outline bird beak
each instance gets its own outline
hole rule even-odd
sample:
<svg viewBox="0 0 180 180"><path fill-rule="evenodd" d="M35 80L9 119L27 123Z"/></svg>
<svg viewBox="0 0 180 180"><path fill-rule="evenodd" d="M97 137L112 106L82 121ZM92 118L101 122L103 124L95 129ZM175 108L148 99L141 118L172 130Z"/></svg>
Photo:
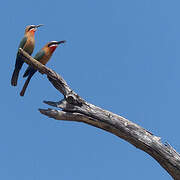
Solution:
<svg viewBox="0 0 180 180"><path fill-rule="evenodd" d="M66 42L65 40L61 41L58 41L57 43L58 45L63 43L67 43Z"/></svg>
<svg viewBox="0 0 180 180"><path fill-rule="evenodd" d="M34 26L37 28L43 26L43 24L39 24L39 25Z"/></svg>

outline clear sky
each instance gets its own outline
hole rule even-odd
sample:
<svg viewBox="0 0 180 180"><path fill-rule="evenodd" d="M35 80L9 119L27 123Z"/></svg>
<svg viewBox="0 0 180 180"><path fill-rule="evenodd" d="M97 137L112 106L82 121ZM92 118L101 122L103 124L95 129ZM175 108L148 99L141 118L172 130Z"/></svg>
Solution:
<svg viewBox="0 0 180 180"><path fill-rule="evenodd" d="M41 102L45 100L59 101L63 96L49 83L46 77L37 73L32 79L24 97L20 97L19 93L24 83L22 76L27 65L23 65L17 87L11 87L10 82L15 62L16 54L19 43L24 34L25 25L42 23L46 25L36 32L36 45L33 55L47 42L53 40L67 40L66 44L57 48L48 66L60 73L75 91L89 102L123 116L147 129L156 135L162 137L163 142L168 141L176 150L180 152L179 130L180 124L180 22L180 1L158 0L53 0L35 0L27 1L19 0L13 1L7 0L1 2L0 12L1 28L1 68L0 75L1 79L0 108L1 115L0 126L0 179L7 180L70 180L75 179L79 180L138 179L146 180L159 179L167 180L171 178L161 166L151 157L118 137L99 129L81 123L56 121L40 114L37 109L49 107Z"/></svg>

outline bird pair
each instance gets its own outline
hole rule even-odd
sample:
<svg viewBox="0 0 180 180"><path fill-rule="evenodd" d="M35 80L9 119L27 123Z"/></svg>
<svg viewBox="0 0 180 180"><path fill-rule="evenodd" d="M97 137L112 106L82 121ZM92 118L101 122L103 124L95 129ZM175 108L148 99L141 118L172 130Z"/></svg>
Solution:
<svg viewBox="0 0 180 180"><path fill-rule="evenodd" d="M25 51L30 55L31 55L34 49L35 44L35 40L34 36L35 32L42 24L38 25L30 25L25 28L25 32L24 36L19 45L19 48L17 49L21 48ZM34 59L35 59L44 65L48 62L56 48L57 48L59 44L65 43L64 39L63 41L52 41L46 44L34 57ZM13 86L17 86L18 76L24 62L21 55L20 55L18 51L16 58L16 61L14 71L11 80L11 85ZM26 89L30 81L30 80L36 71L33 67L29 66L26 70L23 76L23 77L27 77L27 78L23 87L20 93L21 96L24 96Z"/></svg>

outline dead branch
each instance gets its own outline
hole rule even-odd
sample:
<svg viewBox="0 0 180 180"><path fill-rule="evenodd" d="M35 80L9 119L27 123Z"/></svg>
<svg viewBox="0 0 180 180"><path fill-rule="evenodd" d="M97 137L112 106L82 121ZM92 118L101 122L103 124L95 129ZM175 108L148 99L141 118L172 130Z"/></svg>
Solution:
<svg viewBox="0 0 180 180"><path fill-rule="evenodd" d="M69 87L65 80L58 74L54 71L38 62L21 49L19 49L19 53L24 57L24 61L28 64L32 66L36 69L41 73L46 75L49 80L58 91L64 95L64 99L58 102L46 101L43 102L47 104L61 109L62 110L46 109L38 109L41 113L49 117L57 120L74 121L86 123L114 134L119 137L127 141L136 147L147 153L155 159L175 180L180 180L180 154L176 152L176 150L167 143L163 144L160 139L160 137L155 136L150 132L125 118L108 111L100 108L94 105L87 102L83 99Z"/></svg>

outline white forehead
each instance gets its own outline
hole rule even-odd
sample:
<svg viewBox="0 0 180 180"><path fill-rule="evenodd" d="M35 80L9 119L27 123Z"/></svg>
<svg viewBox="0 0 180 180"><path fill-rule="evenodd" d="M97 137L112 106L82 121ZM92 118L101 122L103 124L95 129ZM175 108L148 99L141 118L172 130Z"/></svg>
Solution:
<svg viewBox="0 0 180 180"><path fill-rule="evenodd" d="M57 43L59 41L52 41L49 43Z"/></svg>
<svg viewBox="0 0 180 180"><path fill-rule="evenodd" d="M28 27L34 26L35 28L35 25L29 25L27 27L26 25L26 29Z"/></svg>

